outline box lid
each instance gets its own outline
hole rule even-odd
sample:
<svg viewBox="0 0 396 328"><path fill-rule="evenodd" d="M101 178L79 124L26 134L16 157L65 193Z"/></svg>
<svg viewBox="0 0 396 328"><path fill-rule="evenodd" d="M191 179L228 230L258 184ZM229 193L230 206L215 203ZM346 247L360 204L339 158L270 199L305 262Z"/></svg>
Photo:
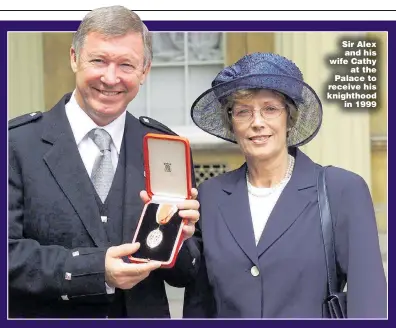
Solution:
<svg viewBox="0 0 396 328"><path fill-rule="evenodd" d="M182 137L170 135L148 133L144 138L144 145L146 188L150 197L179 198L185 199L190 198L191 188L191 167L190 148L188 139Z"/></svg>

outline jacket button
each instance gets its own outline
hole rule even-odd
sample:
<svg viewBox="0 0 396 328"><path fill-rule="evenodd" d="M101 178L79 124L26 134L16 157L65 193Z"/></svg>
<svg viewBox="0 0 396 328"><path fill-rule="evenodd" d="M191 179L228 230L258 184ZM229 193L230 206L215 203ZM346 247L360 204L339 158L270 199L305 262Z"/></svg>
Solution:
<svg viewBox="0 0 396 328"><path fill-rule="evenodd" d="M255 266L253 266L250 271L252 275L253 276L255 277L259 275L259 269Z"/></svg>

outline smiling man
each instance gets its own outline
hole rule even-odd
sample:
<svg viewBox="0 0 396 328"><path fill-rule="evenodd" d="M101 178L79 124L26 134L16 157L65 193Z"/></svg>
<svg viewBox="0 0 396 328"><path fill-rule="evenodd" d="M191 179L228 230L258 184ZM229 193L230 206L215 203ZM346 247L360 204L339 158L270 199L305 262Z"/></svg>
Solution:
<svg viewBox="0 0 396 328"><path fill-rule="evenodd" d="M149 118L137 119L127 112L127 106L136 96L150 69L152 57L151 37L146 27L136 14L121 6L113 6L94 10L85 17L74 36L70 54L71 67L76 76L76 88L67 94L49 111L32 113L10 120L9 126L9 317L60 317L64 318L83 317L170 317L164 282L177 287L183 287L194 278L199 264L200 254L189 239L194 233L194 224L199 219L198 200L187 200L179 205L179 215L190 221L184 228L185 240L173 269L159 269L160 264L153 261L145 264L128 263L125 258L137 251L140 244L130 244L147 195L145 188L143 157L143 137L148 133L174 133L165 126ZM196 197L198 192L194 188L191 193Z"/></svg>
<svg viewBox="0 0 396 328"><path fill-rule="evenodd" d="M77 32L73 40L73 45L70 51L71 66L76 76L76 88L75 97L78 104L95 123L102 126L108 124L125 112L127 106L136 96L150 69L151 59L150 49L145 52L144 39L149 39L149 34L142 38L142 34L133 30L122 35L117 35L110 38L106 35L111 33L111 21L109 26L102 26L103 32L93 31L83 36L84 28Z"/></svg>

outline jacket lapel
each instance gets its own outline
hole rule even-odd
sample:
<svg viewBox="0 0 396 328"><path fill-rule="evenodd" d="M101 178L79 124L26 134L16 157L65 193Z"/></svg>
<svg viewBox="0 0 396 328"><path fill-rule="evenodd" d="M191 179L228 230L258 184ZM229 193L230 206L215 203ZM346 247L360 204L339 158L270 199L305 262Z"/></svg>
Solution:
<svg viewBox="0 0 396 328"><path fill-rule="evenodd" d="M69 93L47 114L48 124L42 135L42 139L52 145L43 158L54 178L82 221L86 229L97 246L102 247L107 244L107 237L101 221L98 207L95 200L94 191L78 150L72 131L65 112L65 105L71 97Z"/></svg>
<svg viewBox="0 0 396 328"><path fill-rule="evenodd" d="M139 194L141 190L145 190L145 184L143 160L143 140L144 132L139 121L127 112L124 136L124 142L126 149L126 160L125 183L124 215L123 220L123 243L129 243L132 241L134 233L141 215L144 205L140 198Z"/></svg>
<svg viewBox="0 0 396 328"><path fill-rule="evenodd" d="M219 205L220 211L222 216L225 221L227 226L235 240L244 252L254 264L258 265L257 249L254 240L255 240L249 202L245 174L246 176L246 165L243 165L241 168L229 174L223 184L224 195L222 200Z"/></svg>
<svg viewBox="0 0 396 328"><path fill-rule="evenodd" d="M259 257L285 233L301 215L312 199L310 195L309 188L316 186L315 173L315 164L305 155L300 151L296 149L295 164L292 176L289 182L281 194L269 217L266 225L257 246L258 255Z"/></svg>

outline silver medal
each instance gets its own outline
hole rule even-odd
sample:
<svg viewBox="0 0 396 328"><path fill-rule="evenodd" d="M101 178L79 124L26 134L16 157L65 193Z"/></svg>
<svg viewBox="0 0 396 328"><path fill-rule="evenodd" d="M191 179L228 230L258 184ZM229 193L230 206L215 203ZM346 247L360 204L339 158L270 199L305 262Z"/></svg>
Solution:
<svg viewBox="0 0 396 328"><path fill-rule="evenodd" d="M151 231L148 236L146 240L146 243L149 248L154 248L161 244L163 238L163 234L162 233L159 229L154 229L156 230Z"/></svg>

